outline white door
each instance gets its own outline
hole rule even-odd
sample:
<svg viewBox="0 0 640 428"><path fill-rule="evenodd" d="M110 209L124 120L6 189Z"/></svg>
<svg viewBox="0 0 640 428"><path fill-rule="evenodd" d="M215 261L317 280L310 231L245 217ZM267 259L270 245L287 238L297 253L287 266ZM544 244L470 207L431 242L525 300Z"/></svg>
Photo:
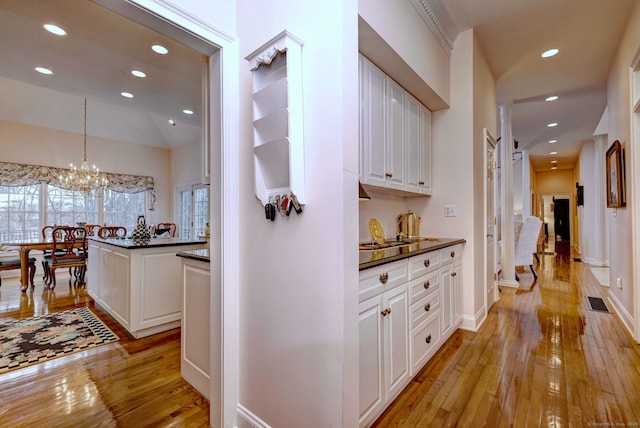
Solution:
<svg viewBox="0 0 640 428"><path fill-rule="evenodd" d="M496 187L497 183L494 173L496 169L496 141L485 128L484 130L485 152L485 169L486 173L485 196L485 209L486 213L485 218L486 252L486 293L487 297L486 306L488 311L495 301L499 300L499 292L497 284L498 273L497 246L497 242L496 238L497 228L496 214L497 208Z"/></svg>

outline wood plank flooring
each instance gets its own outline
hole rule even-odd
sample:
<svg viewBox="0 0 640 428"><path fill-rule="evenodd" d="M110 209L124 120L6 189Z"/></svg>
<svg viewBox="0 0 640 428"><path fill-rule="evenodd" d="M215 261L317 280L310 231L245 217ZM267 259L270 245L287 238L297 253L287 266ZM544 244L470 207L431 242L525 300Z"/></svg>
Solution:
<svg viewBox="0 0 640 428"><path fill-rule="evenodd" d="M35 289L21 294L17 280L4 279L0 288L0 322L10 319L19 319L62 311L77 307L90 307L120 338L119 342L102 346L0 375L0 427L208 427L209 402L180 377L180 330L176 329L141 339L134 339L107 314L95 306L84 287L69 286L63 278L54 291L43 287L41 274L37 276Z"/></svg>
<svg viewBox="0 0 640 428"><path fill-rule="evenodd" d="M587 267L574 261L569 249L558 246L555 255L543 255L538 266L539 280L534 283L531 273L521 272L521 289L502 289L500 300L490 312L486 321L477 333L458 330L446 343L373 426L379 427L542 427L637 426L640 421L640 348L627 333L616 316L589 310L585 296L606 296L606 289L600 286ZM208 402L180 378L180 333L178 329L135 341L105 313L95 306L84 288L68 286L63 279L54 291L45 289L39 277L34 291L20 292L16 281L4 280L0 292L0 320L25 318L82 306L89 306L121 337L119 342L0 375L0 427L200 427L208 425ZM313 421L301 422L300 427L313 427Z"/></svg>
<svg viewBox="0 0 640 428"><path fill-rule="evenodd" d="M519 273L521 284L519 289L502 288L500 301L496 303L477 334L458 329L373 426L385 427L539 427L640 426L640 349L615 315L590 310L585 296L606 297L607 288L600 286L588 267L574 260L567 243L557 243L554 255L542 255L537 270L539 278L535 283L530 273Z"/></svg>

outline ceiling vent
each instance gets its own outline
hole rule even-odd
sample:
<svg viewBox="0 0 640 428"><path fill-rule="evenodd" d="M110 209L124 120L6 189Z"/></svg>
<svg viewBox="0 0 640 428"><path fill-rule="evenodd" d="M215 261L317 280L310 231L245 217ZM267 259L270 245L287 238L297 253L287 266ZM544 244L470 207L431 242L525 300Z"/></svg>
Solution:
<svg viewBox="0 0 640 428"><path fill-rule="evenodd" d="M458 32L448 12L441 0L410 0L425 22L447 53L451 54L455 40L458 34Z"/></svg>

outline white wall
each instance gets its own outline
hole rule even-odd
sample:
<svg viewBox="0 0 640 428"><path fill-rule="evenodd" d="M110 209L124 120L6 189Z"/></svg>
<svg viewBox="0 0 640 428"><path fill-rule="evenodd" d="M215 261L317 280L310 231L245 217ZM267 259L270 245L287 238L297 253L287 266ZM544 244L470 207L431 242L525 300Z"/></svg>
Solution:
<svg viewBox="0 0 640 428"><path fill-rule="evenodd" d="M471 278L467 274L464 281L465 293L469 293L472 289L474 297L472 306L465 300L463 311L465 322L464 327L476 329L483 320L478 318L478 313L489 308L485 308L485 279L489 276L485 273L487 268L485 258L486 249L485 238L485 216L478 213L486 213L484 190L484 185L486 181L486 172L484 167L485 145L483 129L486 128L493 137L497 139L497 115L496 84L495 79L477 39L474 36L473 41L473 160L473 177L472 181L474 202L473 229L474 233L473 258L473 274Z"/></svg>
<svg viewBox="0 0 640 428"><path fill-rule="evenodd" d="M630 67L633 59L640 45L640 5L636 4L631 16L609 74L607 89L608 135L609 140L606 149L615 140L619 140L624 148L628 148L630 140ZM627 188L627 208L607 208L605 215L605 221L610 229L610 285L609 294L615 300L618 311L628 325L635 318L633 300L633 284L639 280L632 278L632 244L631 240L632 216L629 197L632 196ZM632 175L632 166L629 161L629 156L625 156L625 167L628 187L631 184L629 180ZM618 277L621 281L622 289L615 286Z"/></svg>
<svg viewBox="0 0 640 428"><path fill-rule="evenodd" d="M171 208L172 182L170 162L170 150L151 146L133 144L96 137L89 135L87 139L87 156L90 163L96 163L100 169L108 172L150 176L154 177L157 198L154 211L145 212L147 223L155 223L171 217ZM0 161L67 168L71 162L78 164L82 163L83 147L83 135L12 122L0 121Z"/></svg>
<svg viewBox="0 0 640 428"><path fill-rule="evenodd" d="M375 34L367 34L367 38L360 38L359 50L390 76L397 81L432 111L444 108L450 103L450 59L418 13L409 1L361 0L358 4L358 14L368 24Z"/></svg>
<svg viewBox="0 0 640 428"><path fill-rule="evenodd" d="M254 194L252 107L252 74L246 61L240 63L239 90L240 210L240 306L239 401L246 413L273 427L307 427L357 426L358 413L357 246L358 98L357 5L355 1L332 0L315 3L292 0L258 2L239 0L237 4L237 25L240 55L244 57L285 29L303 41L302 55L305 163L307 201L303 213L286 218L280 216L273 222L265 220L263 207Z"/></svg>

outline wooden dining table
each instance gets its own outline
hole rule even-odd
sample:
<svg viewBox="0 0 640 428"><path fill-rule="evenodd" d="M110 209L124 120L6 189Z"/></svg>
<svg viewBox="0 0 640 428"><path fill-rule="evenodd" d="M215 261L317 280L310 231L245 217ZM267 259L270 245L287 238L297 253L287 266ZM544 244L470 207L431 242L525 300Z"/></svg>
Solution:
<svg viewBox="0 0 640 428"><path fill-rule="evenodd" d="M10 242L0 243L0 251L18 250L21 263L21 273L20 277L21 287L21 291L25 292L28 288L29 284L29 254L31 250L47 250L52 248L52 240L45 240L41 239L29 239L12 241ZM83 244L82 241L77 241L74 246L76 248L81 248ZM59 246L62 247L63 243Z"/></svg>

